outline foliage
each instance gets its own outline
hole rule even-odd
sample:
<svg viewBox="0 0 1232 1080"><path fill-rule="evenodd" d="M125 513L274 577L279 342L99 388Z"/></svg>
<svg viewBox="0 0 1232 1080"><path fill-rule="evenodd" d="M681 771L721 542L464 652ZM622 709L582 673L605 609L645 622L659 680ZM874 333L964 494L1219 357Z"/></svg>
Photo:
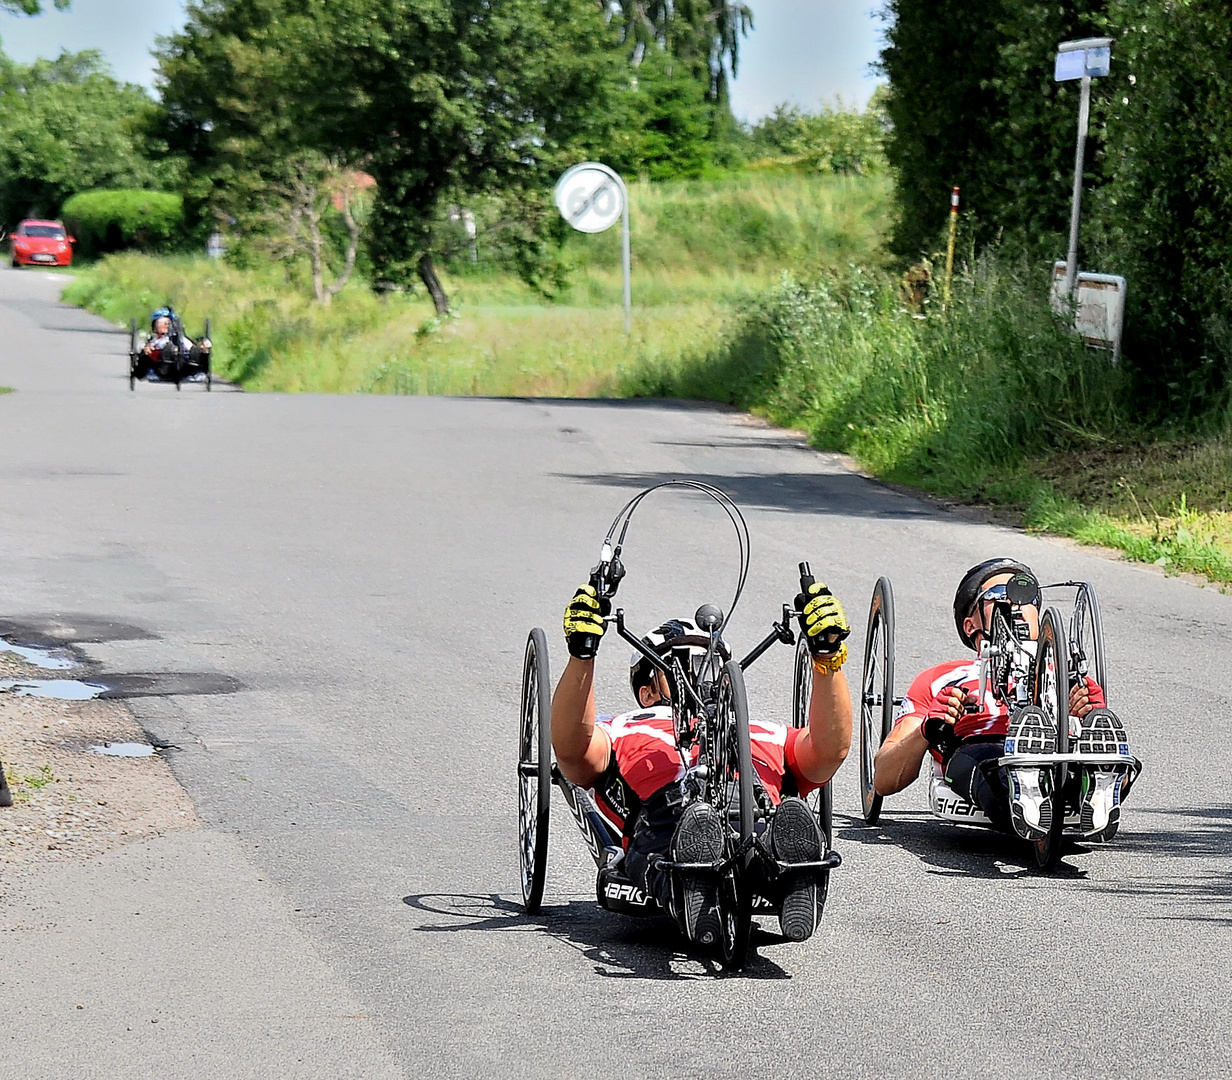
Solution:
<svg viewBox="0 0 1232 1080"><path fill-rule="evenodd" d="M825 172L848 174L878 173L885 166L884 145L886 122L884 107L885 91L879 87L865 110L845 107L839 98L833 106L824 103L818 113L808 113L786 102L777 106L771 115L758 122L752 129L753 152L775 157Z"/></svg>
<svg viewBox="0 0 1232 1080"><path fill-rule="evenodd" d="M753 14L748 4L726 0L615 0L614 6L620 13L621 42L628 48L635 66L657 50L684 64L692 78L703 87L708 102L727 106L727 70L734 77L738 71L739 41L753 27Z"/></svg>
<svg viewBox="0 0 1232 1080"><path fill-rule="evenodd" d="M909 260L928 250L945 224L950 188L960 186L964 208L973 213L977 243L983 245L1003 234L1031 254L1055 255L1055 242L1067 223L1077 109L1076 84L1053 82L1053 59L1057 42L1097 34L1107 0L1068 0L1064 4L1000 0L888 0L892 19L880 65L891 82L885 109L891 124L885 152L897 175L899 212L893 239L894 251ZM1098 171L1100 129L1097 124L1089 150L1090 172Z"/></svg>
<svg viewBox="0 0 1232 1080"><path fill-rule="evenodd" d="M186 29L165 42L160 56L169 121L180 144L195 158L206 199L217 190L261 187L261 161L306 148L326 153L343 165L360 163L377 181L370 233L371 254L380 277L399 286L419 275L442 311L448 306L431 261L438 248L435 227L444 208L478 195L501 194L512 204L540 202L567 147L601 131L603 110L594 108L609 84L618 57L597 6L587 0L228 0L192 8Z"/></svg>
<svg viewBox="0 0 1232 1080"><path fill-rule="evenodd" d="M76 192L99 188L175 187L177 179L175 162L153 165L149 156L154 149L142 127L153 105L141 87L117 83L96 50L78 53L63 53L55 60L39 60L31 65L17 65L0 56L0 219L12 222L22 217L53 215L65 199Z"/></svg>
<svg viewBox="0 0 1232 1080"><path fill-rule="evenodd" d="M0 0L0 9L12 11L29 15L41 14L42 8L41 0ZM72 0L54 0L54 7L58 10L65 10L69 8Z"/></svg>
<svg viewBox="0 0 1232 1080"><path fill-rule="evenodd" d="M134 247L144 251L166 250L182 240L184 220L182 197L176 194L138 190L103 190L80 192L64 202L61 214L68 228L77 237L79 253L89 256Z"/></svg>
<svg viewBox="0 0 1232 1080"><path fill-rule="evenodd" d="M1123 421L1118 382L1105 354L1091 353L1064 330L1018 268L986 256L956 281L954 301L946 315L928 305L921 318L902 307L897 281L857 267L804 283L787 274L771 294L748 306L719 348L680 367L645 371L629 389L647 393L711 398L762 411L777 421L808 430L817 446L851 452L880 474L910 482L961 489L968 495L995 469L1017 463L1027 456L1113 429Z"/></svg>
<svg viewBox="0 0 1232 1080"><path fill-rule="evenodd" d="M1142 400L1164 415L1190 418L1227 407L1232 381L1232 212L1232 10L1221 0L1114 0L1109 5L1109 33L1117 36L1105 118L1107 133L1106 181L1093 198L1092 230L1102 263L1127 277L1126 354L1134 365Z"/></svg>

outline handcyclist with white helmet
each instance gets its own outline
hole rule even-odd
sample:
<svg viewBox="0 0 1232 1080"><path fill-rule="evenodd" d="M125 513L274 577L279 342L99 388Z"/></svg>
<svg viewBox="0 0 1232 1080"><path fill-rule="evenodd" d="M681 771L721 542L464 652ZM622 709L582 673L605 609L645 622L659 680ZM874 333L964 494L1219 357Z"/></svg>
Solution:
<svg viewBox="0 0 1232 1080"><path fill-rule="evenodd" d="M1008 753L1054 753L1059 736L1042 710L1029 708L1016 715L987 689L983 701L979 700L980 662L962 658L931 667L915 678L893 726L874 759L874 790L884 796L903 790L918 777L925 753L933 754L953 790L983 811L995 826L1033 841L1046 835L1054 810L1049 770L1031 766L1007 769L994 767L992 761ZM952 606L956 627L963 645L979 654L986 637L994 603L1007 603L1007 584L1019 574L1033 583L1035 577L1025 564L1008 558L993 558L975 565L961 578ZM1089 677L1077 680L1068 695L1072 729L1078 753L1129 753L1124 723L1106 706L1103 689ZM1118 828L1121 802L1132 779L1124 765L1084 765L1079 776L1078 802L1084 836L1109 840ZM1040 620L1038 602L1013 606L1025 640L1037 640Z"/></svg>
<svg viewBox="0 0 1232 1080"><path fill-rule="evenodd" d="M658 862L706 863L717 861L723 853L724 827L718 811L702 800L682 808L677 792L685 770L676 746L669 682L637 652L632 657L629 680L639 708L607 719L596 717L593 659L577 656L604 633L606 605L591 585L581 585L565 610L564 629L570 657L552 698L551 741L561 773L574 784L589 789L608 815L624 823L628 876L675 918L686 938L703 945L716 943L719 930L713 878L682 876L678 911L671 880ZM848 623L841 603L818 581L796 600L802 628L815 668L806 729L763 721L749 721L755 777L775 808L769 824L769 844L774 855L784 863L817 862L823 855L823 839L816 819L802 797L830 780L849 752L852 726L851 698L842 668L847 656ZM774 890L784 937L801 942L813 934L819 914L817 881L813 873L787 874ZM661 656L682 648L703 656L710 638L687 618L667 621L641 639Z"/></svg>

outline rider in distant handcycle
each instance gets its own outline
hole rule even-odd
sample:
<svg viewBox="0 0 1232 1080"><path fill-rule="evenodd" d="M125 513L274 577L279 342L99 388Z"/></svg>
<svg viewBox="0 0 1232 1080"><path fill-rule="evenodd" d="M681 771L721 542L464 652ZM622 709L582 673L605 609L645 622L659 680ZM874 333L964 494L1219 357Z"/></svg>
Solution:
<svg viewBox="0 0 1232 1080"><path fill-rule="evenodd" d="M722 858L725 830L718 811L702 799L683 805L681 786L685 768L677 749L670 687L665 676L635 651L629 677L639 708L610 718L597 718L594 693L594 651L604 631L608 602L589 584L580 587L566 608L563 627L570 656L551 703L551 741L559 768L568 781L588 790L607 817L623 825L627 877L673 916L687 940L710 947L721 934L714 876L662 869L661 863L707 864ZM846 757L851 742L852 706L843 667L850 630L842 605L822 583L814 582L797 598L800 626L812 658L813 676L807 727L799 728L763 721L749 721L757 793L773 808L765 836L758 839L759 849L782 864L816 864L826 850L817 819L802 798L829 781ZM776 905L784 938L797 942L811 937L820 914L816 873L805 870L762 881L756 891ZM641 640L660 657L685 655L696 665L704 656L711 638L690 619L674 619L660 625Z"/></svg>
<svg viewBox="0 0 1232 1080"><path fill-rule="evenodd" d="M208 371L212 343L207 336L199 343L195 343L186 335L173 309L169 307L162 307L152 312L150 335L135 357L131 374L133 378L151 381L175 381L177 371L181 365L192 374Z"/></svg>
<svg viewBox="0 0 1232 1080"><path fill-rule="evenodd" d="M1030 755L1054 754L1058 747L1058 732L1044 710L1034 707L1014 709L981 683L981 661L963 659L936 665L917 676L874 760L873 786L878 796L902 791L918 777L925 754L932 753L952 791L983 812L994 826L1036 842L1048 834L1056 813L1064 813L1064 793L1051 791L1049 769L1030 762ZM1087 756L1075 778L1080 833L1089 839L1110 840L1117 830L1121 804L1134 777L1124 723L1106 705L1103 688L1089 677L1077 678L1067 696L1071 740L1078 754ZM1010 558L984 560L964 574L954 597L953 613L960 640L979 655L988 638L995 607L1011 613L1013 635L1020 641L1035 643L1040 631L1039 585L1029 567ZM1028 759L1021 766L996 765L997 760L1014 755ZM1108 755L1110 764L1092 764L1089 755Z"/></svg>

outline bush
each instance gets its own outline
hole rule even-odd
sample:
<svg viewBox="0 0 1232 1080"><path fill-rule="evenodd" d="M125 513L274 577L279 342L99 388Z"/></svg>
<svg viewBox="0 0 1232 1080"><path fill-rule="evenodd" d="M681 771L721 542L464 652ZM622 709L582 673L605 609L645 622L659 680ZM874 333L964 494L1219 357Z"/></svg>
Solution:
<svg viewBox="0 0 1232 1080"><path fill-rule="evenodd" d="M180 195L155 191L133 190L93 190L74 195L64 203L60 213L68 228L77 238L79 251L85 255L94 255L132 248L144 251L167 251L184 239L184 217L183 200Z"/></svg>

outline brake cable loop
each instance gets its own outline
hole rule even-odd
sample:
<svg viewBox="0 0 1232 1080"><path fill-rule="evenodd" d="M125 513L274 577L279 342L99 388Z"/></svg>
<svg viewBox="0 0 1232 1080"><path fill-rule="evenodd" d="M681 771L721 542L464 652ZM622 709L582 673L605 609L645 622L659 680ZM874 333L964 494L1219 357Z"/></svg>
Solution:
<svg viewBox="0 0 1232 1080"><path fill-rule="evenodd" d="M744 589L750 565L750 540L747 524L739 509L725 492L713 485L697 480L678 479L665 481L643 490L629 500L616 515L605 537L603 548L603 561L619 560L633 515L640 504L650 493L669 487L680 487L701 492L719 504L731 522L736 532L739 551L739 574L733 598L724 619L724 628L729 623ZM614 546L612 541L619 528L619 533Z"/></svg>

